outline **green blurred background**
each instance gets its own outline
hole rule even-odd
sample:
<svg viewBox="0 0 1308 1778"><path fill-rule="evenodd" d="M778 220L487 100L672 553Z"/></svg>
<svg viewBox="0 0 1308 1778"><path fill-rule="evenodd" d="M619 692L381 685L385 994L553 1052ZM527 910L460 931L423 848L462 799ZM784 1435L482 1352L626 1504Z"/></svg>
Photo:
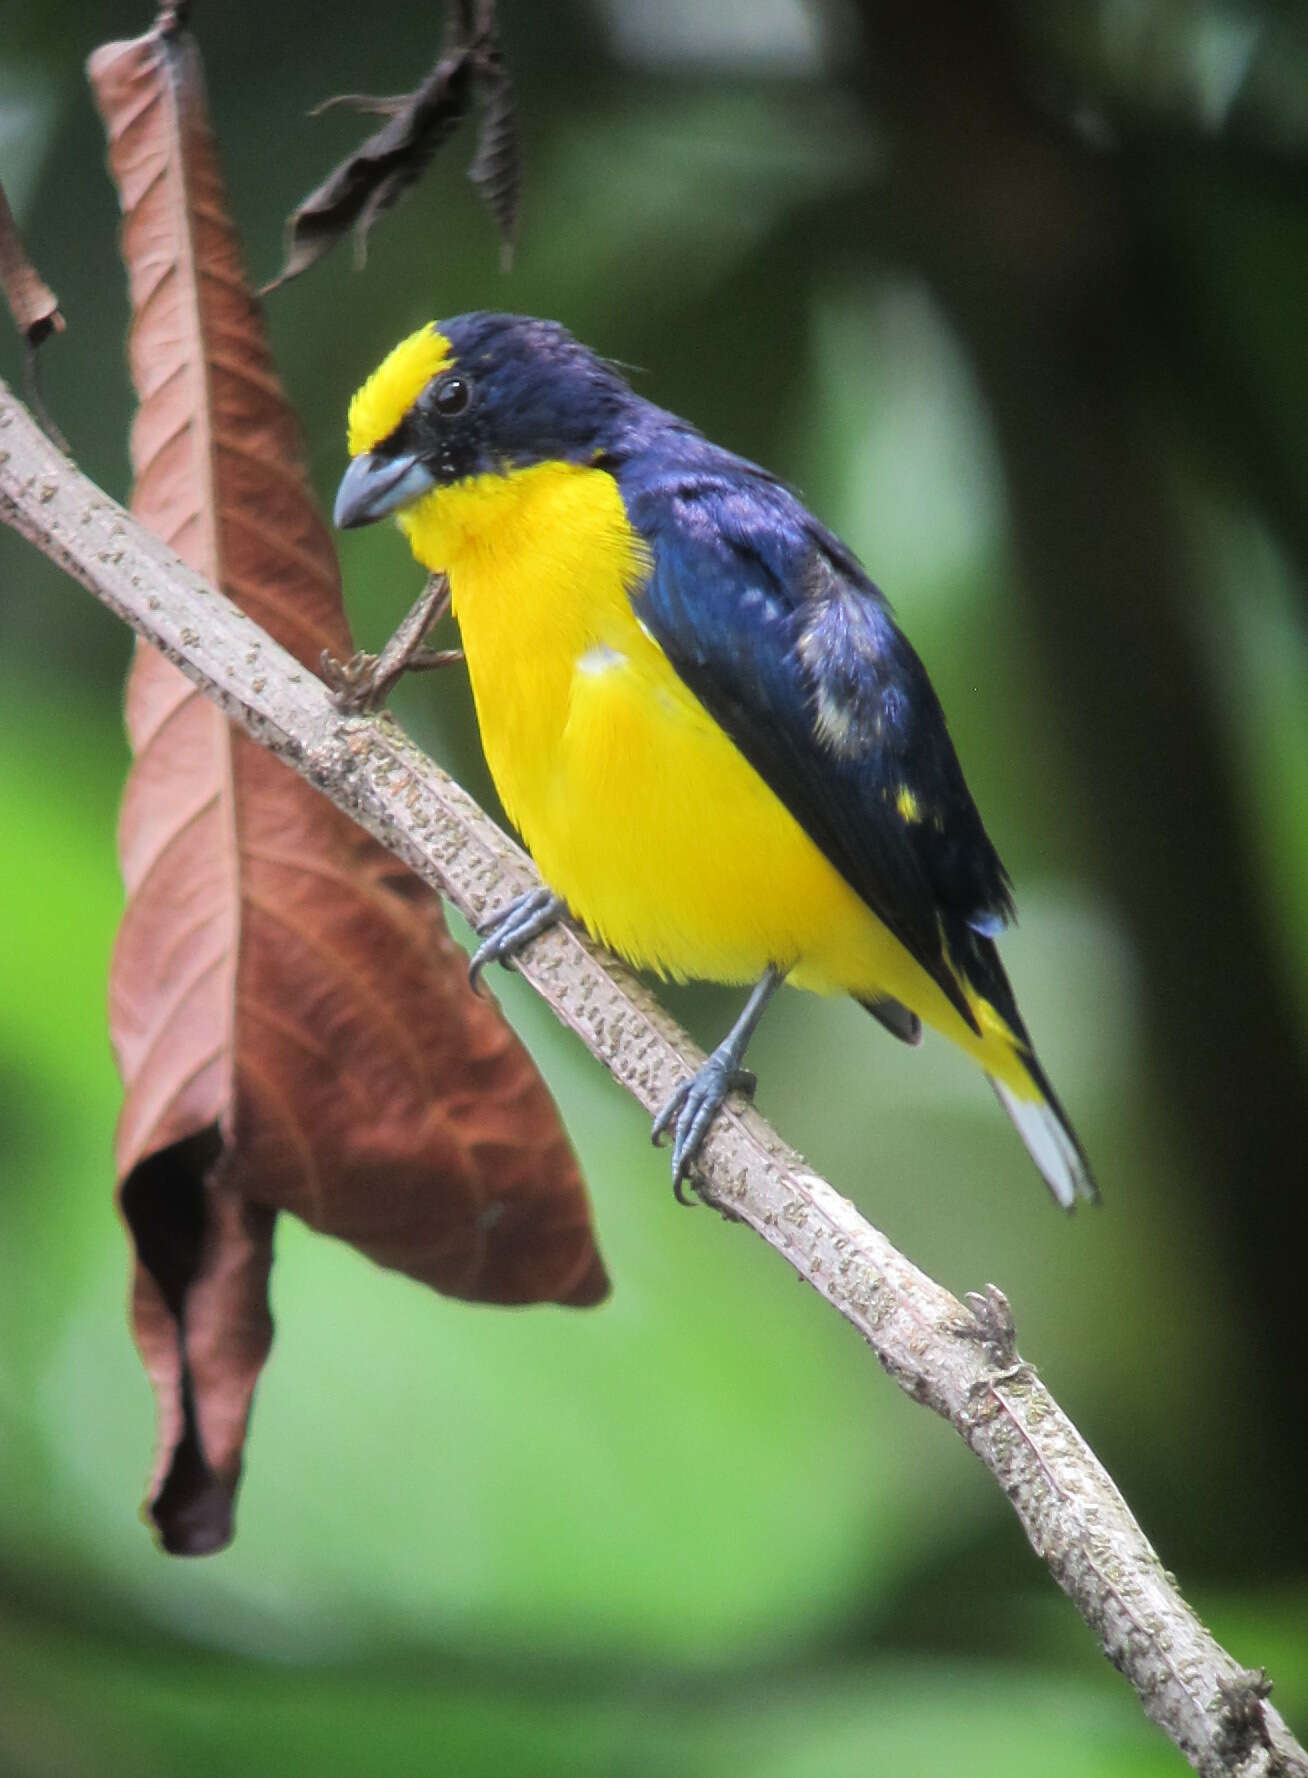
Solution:
<svg viewBox="0 0 1308 1778"><path fill-rule="evenodd" d="M550 315L643 373L638 386L789 479L862 554L927 661L1022 912L1004 949L1024 1010L1104 1184L1102 1211L1058 1216L979 1075L935 1041L905 1052L852 1007L784 995L753 1049L764 1112L916 1260L958 1292L996 1280L1013 1301L1022 1347L1093 1442L1186 1591L1240 1660L1269 1668L1290 1722L1308 1727L1308 1570L1301 1441L1307 1404L1301 1234L1308 1151L1308 200L1308 22L1302 5L1233 0L867 0L865 5L503 0L504 44L522 96L527 171L519 255L507 276L455 143L353 271L348 248L269 301L270 326L324 499L341 471L347 396L394 339L430 317L488 305ZM116 1083L104 1033L104 977L121 898L113 854L127 632L6 532L0 562L0 1773L26 1778L257 1774L759 1774L1154 1774L1183 1769L1026 1547L1004 1500L950 1432L898 1394L854 1335L744 1231L675 1207L643 1116L513 978L494 984L558 1095L587 1170L615 1295L599 1312L497 1312L444 1302L283 1220L273 1290L279 1337L257 1400L235 1547L192 1564L158 1555L136 1515L152 1439L152 1403L125 1328L126 1246L110 1202ZM48 401L84 467L120 497L128 491L124 280L115 256L116 208L80 63L97 41L150 23L136 4L2 0L0 174L70 325L43 361ZM244 1L195 13L235 209L257 280L276 270L282 217L360 134L355 119L303 115L332 91L403 91L429 66L439 38L432 8ZM376 647L413 596L418 576L398 536L369 532L341 541L358 636ZM491 799L462 683L402 687L402 718L481 797ZM701 1042L721 1035L739 997L702 987L668 994ZM21 377L12 335L0 371Z"/></svg>

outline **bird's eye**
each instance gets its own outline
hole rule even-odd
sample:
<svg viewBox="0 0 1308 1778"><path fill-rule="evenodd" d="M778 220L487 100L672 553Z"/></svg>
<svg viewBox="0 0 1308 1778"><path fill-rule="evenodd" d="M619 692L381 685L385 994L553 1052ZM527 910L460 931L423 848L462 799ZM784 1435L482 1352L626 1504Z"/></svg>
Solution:
<svg viewBox="0 0 1308 1778"><path fill-rule="evenodd" d="M472 392L469 382L461 376L451 373L439 379L434 388L431 400L436 412L443 417L451 417L462 413L470 403Z"/></svg>

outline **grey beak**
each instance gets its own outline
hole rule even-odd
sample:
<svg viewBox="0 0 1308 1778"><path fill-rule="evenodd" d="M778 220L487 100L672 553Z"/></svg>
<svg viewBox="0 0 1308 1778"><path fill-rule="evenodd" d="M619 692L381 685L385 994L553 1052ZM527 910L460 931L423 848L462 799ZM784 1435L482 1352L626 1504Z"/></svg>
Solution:
<svg viewBox="0 0 1308 1778"><path fill-rule="evenodd" d="M435 485L435 477L411 454L383 458L364 452L351 461L337 491L333 515L335 525L342 529L357 527L374 522L417 500Z"/></svg>

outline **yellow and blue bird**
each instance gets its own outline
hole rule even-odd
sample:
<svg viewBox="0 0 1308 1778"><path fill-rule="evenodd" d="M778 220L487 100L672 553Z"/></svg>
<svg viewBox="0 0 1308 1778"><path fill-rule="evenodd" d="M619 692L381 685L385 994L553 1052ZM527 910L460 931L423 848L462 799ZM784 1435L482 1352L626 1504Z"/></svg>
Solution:
<svg viewBox="0 0 1308 1778"><path fill-rule="evenodd" d="M753 1086L742 1065L746 1044L779 983L854 996L900 1040L916 1044L925 1022L981 1064L1060 1205L1096 1195L1084 1153L1034 1053L994 942L1014 911L1009 880L979 818L927 673L858 559L771 474L710 442L690 424L635 394L617 370L549 320L475 312L422 328L400 343L356 394L349 409L349 465L336 498L336 524L353 528L393 513L420 563L448 577L488 765L506 811L536 860L545 887L505 908L472 962L506 961L565 913L633 964L669 977L754 985L740 1020L655 1119L654 1139L671 1129L677 1191L728 1092Z"/></svg>

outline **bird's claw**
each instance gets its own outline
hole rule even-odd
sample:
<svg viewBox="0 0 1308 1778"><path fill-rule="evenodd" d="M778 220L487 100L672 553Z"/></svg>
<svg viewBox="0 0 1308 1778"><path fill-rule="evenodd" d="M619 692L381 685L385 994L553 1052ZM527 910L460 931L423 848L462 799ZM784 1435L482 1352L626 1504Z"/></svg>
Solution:
<svg viewBox="0 0 1308 1778"><path fill-rule="evenodd" d="M517 897L494 915L480 931L481 942L469 961L469 982L476 989L481 973L493 961L511 968L513 960L526 945L566 915L566 904L546 888L540 887Z"/></svg>
<svg viewBox="0 0 1308 1778"><path fill-rule="evenodd" d="M736 1065L735 1057L714 1052L691 1078L680 1083L656 1115L651 1130L651 1141L661 1147L662 1139L671 1128L673 1136L672 1169L674 1194L680 1204L690 1204L682 1188L691 1166L714 1120L731 1091L739 1091L752 1099L757 1084L755 1074Z"/></svg>

